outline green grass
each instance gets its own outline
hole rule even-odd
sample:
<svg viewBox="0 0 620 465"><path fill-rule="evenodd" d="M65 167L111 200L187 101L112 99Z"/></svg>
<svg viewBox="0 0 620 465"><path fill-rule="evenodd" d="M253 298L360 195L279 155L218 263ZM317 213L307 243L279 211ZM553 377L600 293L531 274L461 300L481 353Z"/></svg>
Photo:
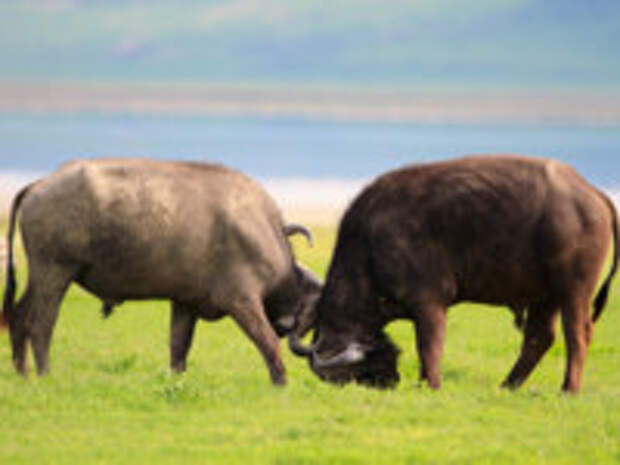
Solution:
<svg viewBox="0 0 620 465"><path fill-rule="evenodd" d="M167 369L168 305L162 302L126 303L107 321L100 319L99 302L73 286L64 301L51 350L52 373L47 378L23 380L12 371L7 333L0 334L0 464L174 464L184 463L261 464L509 464L620 464L620 299L617 291L596 329L594 342L589 352L583 392L577 398L559 394L565 360L561 336L523 389L512 393L497 387L516 358L522 336L514 329L509 311L467 304L451 310L443 365L444 385L438 393L418 386L411 324L401 322L390 325L389 332L404 351L400 361L402 381L394 391L376 391L353 385L340 388L322 383L311 373L305 362L292 356L282 343L290 383L284 388L272 387L259 354L230 320L199 324L186 376L171 375ZM308 250L301 238L295 239L300 259L319 273L324 274L335 235L333 229L317 229L317 247ZM19 264L19 281L22 288L26 277L23 256Z"/></svg>

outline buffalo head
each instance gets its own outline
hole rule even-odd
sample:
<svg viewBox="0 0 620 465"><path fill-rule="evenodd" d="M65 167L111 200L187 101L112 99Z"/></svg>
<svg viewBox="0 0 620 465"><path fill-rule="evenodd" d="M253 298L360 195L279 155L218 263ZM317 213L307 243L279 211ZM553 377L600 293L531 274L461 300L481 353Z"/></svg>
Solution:
<svg viewBox="0 0 620 465"><path fill-rule="evenodd" d="M356 339L348 336L343 339L343 334L351 334L345 331L335 332L328 326L318 324L315 328L312 346L306 346L300 341L309 327L299 327L289 335L289 346L292 352L299 356L306 357L313 372L322 380L338 384L344 384L352 381L377 388L386 388L393 387L399 382L400 378L397 368L397 361L400 351L384 331L379 331L370 335L362 335Z"/></svg>
<svg viewBox="0 0 620 465"><path fill-rule="evenodd" d="M316 303L321 293L323 285L317 276L311 271L298 263L294 263L293 271L287 280L274 292L267 298L265 302L270 322L279 337L290 334L295 328L308 326L313 318ZM304 226L297 224L287 224L283 231L286 236L301 234L306 237L309 245L313 247L313 239L309 230Z"/></svg>

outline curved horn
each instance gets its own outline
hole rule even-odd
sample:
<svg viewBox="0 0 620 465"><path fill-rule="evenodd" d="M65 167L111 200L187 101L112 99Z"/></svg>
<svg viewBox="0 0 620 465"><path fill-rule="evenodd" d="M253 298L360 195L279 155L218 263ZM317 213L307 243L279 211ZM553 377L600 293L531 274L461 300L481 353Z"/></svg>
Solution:
<svg viewBox="0 0 620 465"><path fill-rule="evenodd" d="M310 357L314 352L314 345L306 346L302 343L299 336L295 330L288 335L288 344L291 351L296 355L302 357Z"/></svg>
<svg viewBox="0 0 620 465"><path fill-rule="evenodd" d="M358 363L364 360L366 356L366 353L363 346L356 342L352 342L345 350L334 356L325 360L321 359L316 353L313 353L313 363L317 369L322 370Z"/></svg>
<svg viewBox="0 0 620 465"><path fill-rule="evenodd" d="M305 226L298 224L295 223L291 224L285 225L283 229L286 236L290 236L299 233L303 234L306 238L310 246L313 247L313 238L311 232Z"/></svg>

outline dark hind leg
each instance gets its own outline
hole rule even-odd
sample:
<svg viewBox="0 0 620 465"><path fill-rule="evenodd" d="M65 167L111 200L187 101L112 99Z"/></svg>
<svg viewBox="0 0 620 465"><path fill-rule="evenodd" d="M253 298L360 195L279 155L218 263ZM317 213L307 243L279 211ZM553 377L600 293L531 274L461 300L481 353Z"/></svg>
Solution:
<svg viewBox="0 0 620 465"><path fill-rule="evenodd" d="M11 320L11 338L13 353L13 362L17 371L23 374L27 374L26 351L26 343L29 339L32 347L38 374L43 375L49 371L49 349L53 330L57 317L60 303L71 280L72 271L57 265L39 265L33 259L29 272L30 276L26 292L15 308Z"/></svg>
<svg viewBox="0 0 620 465"><path fill-rule="evenodd" d="M446 311L444 307L438 305L425 307L417 314L415 320L416 342L417 350L420 362L420 381L427 381L430 387L437 390L441 385L440 366L441 358L443 353L446 325Z"/></svg>
<svg viewBox="0 0 620 465"><path fill-rule="evenodd" d="M170 359L171 369L176 372L184 372L186 369L186 359L192 342L197 316L191 309L173 301L171 312L170 341Z"/></svg>
<svg viewBox="0 0 620 465"><path fill-rule="evenodd" d="M574 393L578 392L581 386L583 369L584 367L587 349L592 337L592 324L590 318L589 312L588 300L584 299L575 299L575 301L566 305L562 309L562 324L565 338L567 354L567 361L564 381L562 387L563 391Z"/></svg>
<svg viewBox="0 0 620 465"><path fill-rule="evenodd" d="M555 321L558 313L557 309L550 306L538 305L529 309L524 331L524 339L521 350L520 356L509 374L502 384L503 387L515 389L522 385L547 351L553 345L555 334Z"/></svg>

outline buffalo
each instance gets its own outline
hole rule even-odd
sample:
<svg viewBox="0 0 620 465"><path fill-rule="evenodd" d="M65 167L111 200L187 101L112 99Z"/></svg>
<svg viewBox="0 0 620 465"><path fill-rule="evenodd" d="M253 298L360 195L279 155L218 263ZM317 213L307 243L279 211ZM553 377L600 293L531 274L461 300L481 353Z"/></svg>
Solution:
<svg viewBox="0 0 620 465"><path fill-rule="evenodd" d="M21 190L15 198L11 209L8 235L7 280L2 316L8 322L15 369L26 374L26 349L28 340L32 346L38 374L45 374L49 370L48 352L60 303L70 283L75 282L103 301L104 314L109 314L113 306L125 300L164 299L171 301L170 362L172 370L184 371L197 319L214 320L230 315L257 347L266 362L273 384L286 383L285 368L281 359L278 337L290 333L297 323L298 315L309 313L306 307L313 307L320 293L321 283L311 272L296 263L286 236L301 232L311 241L310 231L300 225L285 225L274 201L257 183L240 173L222 166L203 163L153 161L142 159L75 160ZM29 265L28 285L23 296L14 306L16 286L12 245L18 213L23 241Z"/></svg>
<svg viewBox="0 0 620 465"><path fill-rule="evenodd" d="M502 386L517 388L522 384L554 342L554 325L560 313L568 352L563 391L576 392L580 389L587 348L592 339L593 325L605 307L610 286L618 264L618 225L616 210L611 200L566 164L547 159L509 155L485 155L407 167L384 174L363 190L348 208L339 227L337 242L319 302L289 340L292 351L309 359L312 370L323 380L339 383L354 381L380 387L394 386L399 380L397 368L398 350L382 328L396 318L414 321L421 380L433 388L440 388L440 362L444 345L447 307L465 301L507 306L514 311L525 335L520 355ZM614 250L612 266L595 298L592 317L589 309L612 239ZM305 332L314 327L313 342L309 347L300 342Z"/></svg>

